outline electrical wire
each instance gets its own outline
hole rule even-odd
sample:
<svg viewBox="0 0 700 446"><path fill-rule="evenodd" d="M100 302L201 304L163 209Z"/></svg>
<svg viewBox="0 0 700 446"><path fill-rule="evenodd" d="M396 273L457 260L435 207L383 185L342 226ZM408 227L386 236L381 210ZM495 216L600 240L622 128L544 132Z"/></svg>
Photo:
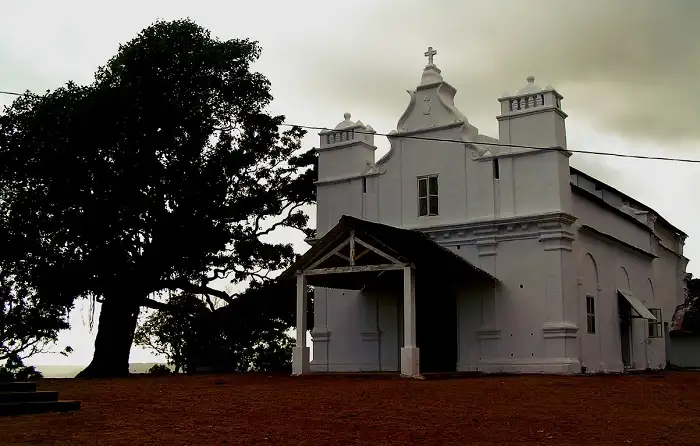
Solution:
<svg viewBox="0 0 700 446"><path fill-rule="evenodd" d="M405 139L412 139L430 141L489 146L520 148L539 150L563 150L557 147L543 147L495 142L485 142L467 141L451 139L445 139L412 135L399 135L370 132L365 132L354 130L355 133L366 134L370 134L378 136L393 137ZM576 153L627 158L666 161L671 161L691 163L700 163L700 159L692 159L668 157L654 156L637 155L607 152L567 149L568 152ZM292 127L297 127L308 130L333 131L333 129L284 123L283 126Z"/></svg>
<svg viewBox="0 0 700 446"><path fill-rule="evenodd" d="M451 139L446 139L412 135L400 135L372 132L364 132L355 130L355 133L368 134L379 136L428 141L464 144L474 144L484 146L489 146L519 148L535 150L562 150L557 147L543 147L515 144L495 142L473 142ZM687 163L700 163L700 159L696 159L669 157L660 156L638 155L618 153L597 151L570 149L565 149L569 152L574 153L625 158L662 161L667 161ZM328 131L332 133L333 129L322 127L285 123L281 126L290 127L295 127L308 130ZM0 91L1 94L21 96L21 93L6 91Z"/></svg>

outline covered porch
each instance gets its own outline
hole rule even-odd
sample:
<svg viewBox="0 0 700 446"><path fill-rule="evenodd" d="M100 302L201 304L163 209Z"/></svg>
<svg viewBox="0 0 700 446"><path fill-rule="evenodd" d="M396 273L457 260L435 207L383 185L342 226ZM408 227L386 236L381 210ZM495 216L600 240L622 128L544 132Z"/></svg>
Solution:
<svg viewBox="0 0 700 446"><path fill-rule="evenodd" d="M310 349L306 342L307 286L352 290L360 290L383 283L396 287L402 285L402 321L403 342L400 349L400 374L407 377L419 377L421 372L416 329L416 279L420 270L420 278L429 278L434 283L445 283L454 278L480 280L496 283L497 279L469 262L454 252L435 243L425 233L370 222L344 215L337 225L328 232L280 276L280 281L296 280L296 314L297 338L293 353L293 375L299 375L309 373Z"/></svg>

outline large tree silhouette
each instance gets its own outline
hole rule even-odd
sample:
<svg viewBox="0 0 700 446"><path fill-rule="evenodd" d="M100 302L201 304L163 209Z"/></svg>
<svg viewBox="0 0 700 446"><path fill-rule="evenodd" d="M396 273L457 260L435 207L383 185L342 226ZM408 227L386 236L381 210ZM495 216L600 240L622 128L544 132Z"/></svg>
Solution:
<svg viewBox="0 0 700 446"><path fill-rule="evenodd" d="M257 43L247 40L220 41L190 20L154 23L125 45L97 73L91 86L70 84L41 96L26 94L14 102L0 118L0 188L6 201L9 238L8 256L33 264L33 286L39 298L62 302L79 297L92 297L102 302L93 360L79 377L127 375L129 353L140 307L168 308L152 296L162 290L178 290L203 297L214 296L230 303L236 299L211 284L225 278L235 282L262 280L271 271L282 268L295 257L291 245L275 243L261 238L282 225L310 232L302 206L315 200L313 151L301 152L302 129L295 128L279 133L284 116L271 116L266 110L272 98L267 78L249 68L261 53Z"/></svg>

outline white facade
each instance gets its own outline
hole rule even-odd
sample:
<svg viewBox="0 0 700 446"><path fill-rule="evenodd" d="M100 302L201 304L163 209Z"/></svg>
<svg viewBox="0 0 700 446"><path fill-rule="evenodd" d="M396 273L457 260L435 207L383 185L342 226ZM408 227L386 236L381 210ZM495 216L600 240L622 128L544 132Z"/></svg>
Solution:
<svg viewBox="0 0 700 446"><path fill-rule="evenodd" d="M374 130L347 115L335 130L321 132L317 205L317 239L327 233L344 215L405 229L418 229L499 280L499 285L476 282L467 277L455 277L447 288L417 276L416 288L418 344L421 358L437 346L436 339L456 350L454 364L435 371L468 371L534 373L620 372L626 369L664 368L667 359L665 338L675 307L682 302L682 279L687 261L682 252L685 235L644 205L569 166L562 97L553 87L538 88L530 76L525 87L513 95L500 98L499 139L482 135L454 105L455 88L444 80L430 53L419 87L410 92L410 102L390 137L391 151L375 161ZM404 289L398 281L395 289L364 291L315 288L312 371L401 371L401 346L406 347L401 306ZM420 324L421 309L437 298L435 293L448 293L455 305L444 309L451 314L437 322ZM429 343L421 346L421 329L435 334ZM628 330L622 329L620 313L632 315ZM305 362L307 353L298 353L294 363ZM661 319L655 327L647 309ZM540 151L522 146L553 148Z"/></svg>

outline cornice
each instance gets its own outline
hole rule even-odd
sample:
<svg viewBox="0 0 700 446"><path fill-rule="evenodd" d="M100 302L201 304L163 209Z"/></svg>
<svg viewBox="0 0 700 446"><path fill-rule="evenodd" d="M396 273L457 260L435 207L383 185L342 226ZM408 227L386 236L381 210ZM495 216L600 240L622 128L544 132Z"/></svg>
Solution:
<svg viewBox="0 0 700 446"><path fill-rule="evenodd" d="M529 115L539 114L545 112L551 112L553 111L560 115L564 119L569 116L559 108L553 105L530 108L522 110L514 111L507 114L503 114L496 117L497 121L502 121Z"/></svg>
<svg viewBox="0 0 700 446"><path fill-rule="evenodd" d="M370 172L359 174L332 178L314 181L315 186L323 185L327 185L353 181L358 180L364 177L368 177L377 176L386 172L384 171L368 171Z"/></svg>
<svg viewBox="0 0 700 446"><path fill-rule="evenodd" d="M315 152L321 152L338 150L345 149L351 146L363 146L373 151L377 150L377 147L364 141L360 140L351 140L349 141L344 141L337 143L326 145L322 147L315 148Z"/></svg>
<svg viewBox="0 0 700 446"><path fill-rule="evenodd" d="M576 220L575 216L560 212L534 215L512 217L430 227L416 228L407 228L419 230L429 235L434 240L445 246L475 243L486 253L491 251L488 247L500 241L536 238L546 241L557 239L572 242L576 236L568 229Z"/></svg>

